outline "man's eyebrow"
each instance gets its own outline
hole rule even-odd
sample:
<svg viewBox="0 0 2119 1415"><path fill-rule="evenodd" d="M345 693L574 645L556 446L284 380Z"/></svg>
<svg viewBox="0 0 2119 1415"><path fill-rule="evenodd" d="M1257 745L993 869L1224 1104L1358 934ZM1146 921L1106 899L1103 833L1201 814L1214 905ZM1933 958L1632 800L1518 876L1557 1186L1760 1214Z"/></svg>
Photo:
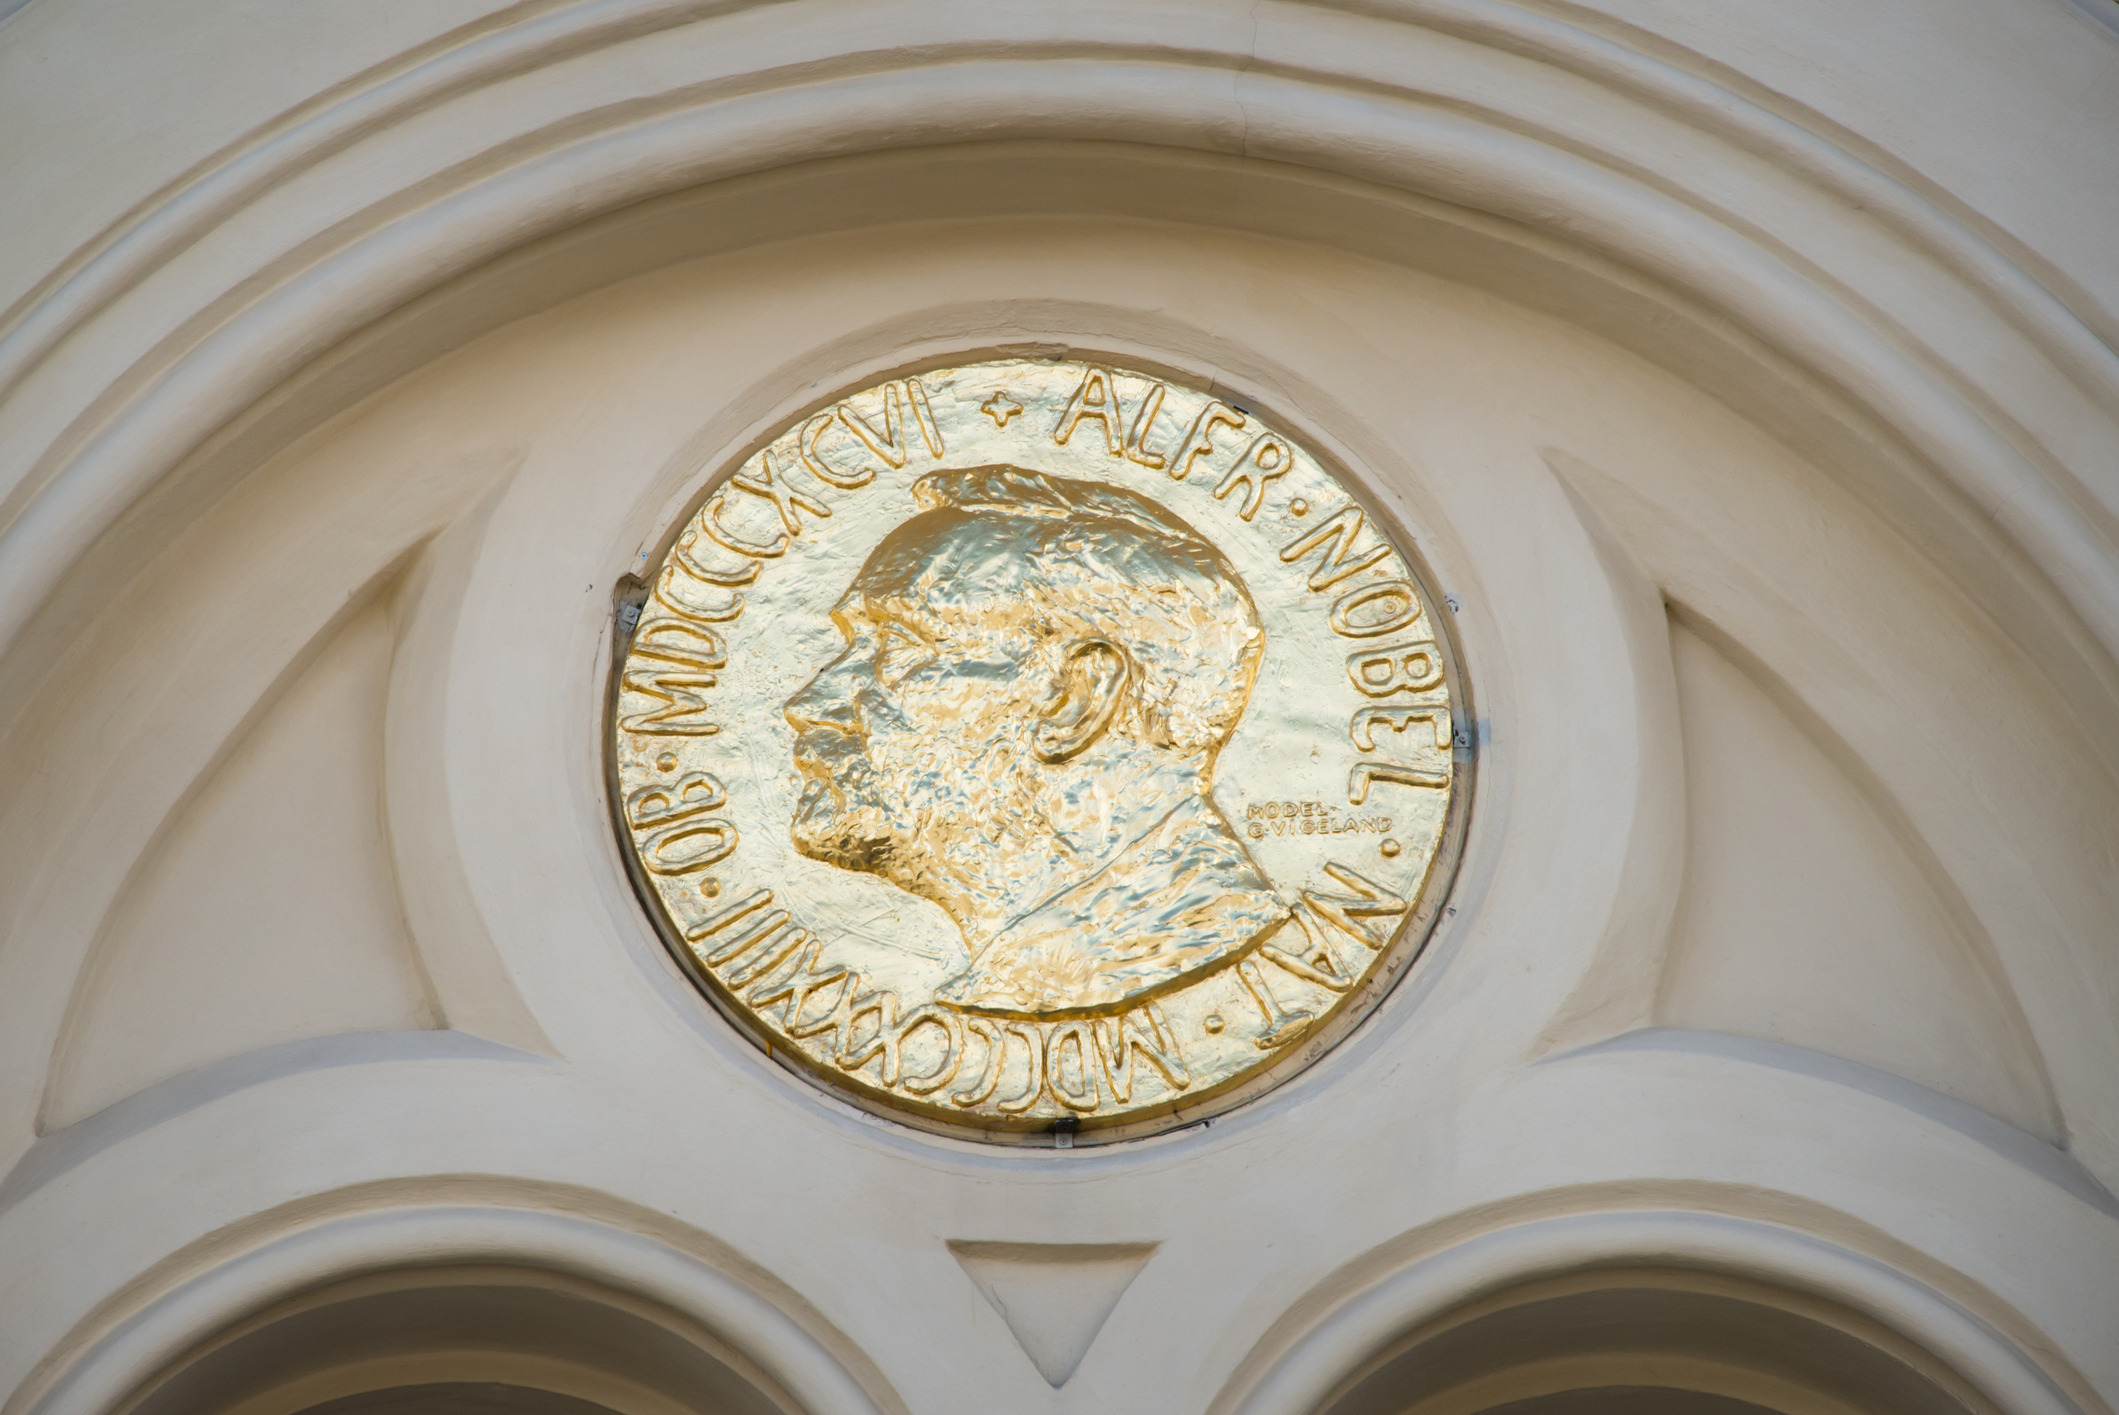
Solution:
<svg viewBox="0 0 2119 1415"><path fill-rule="evenodd" d="M932 611L930 607L896 596L871 599L863 596L863 607L869 618L877 622L888 621L908 630L924 640L933 641L944 636L941 620Z"/></svg>

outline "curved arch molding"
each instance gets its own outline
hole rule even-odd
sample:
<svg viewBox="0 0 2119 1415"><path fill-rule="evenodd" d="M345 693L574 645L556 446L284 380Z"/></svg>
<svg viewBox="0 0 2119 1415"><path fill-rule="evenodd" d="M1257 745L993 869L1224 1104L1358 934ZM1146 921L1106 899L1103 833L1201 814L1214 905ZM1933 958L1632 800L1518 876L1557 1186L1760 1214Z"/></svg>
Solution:
<svg viewBox="0 0 2119 1415"><path fill-rule="evenodd" d="M1385 16L1323 6L1264 7L1255 19L1178 5L1100 27L1037 7L832 7L828 26L795 3L756 10L601 0L478 28L367 74L217 156L88 247L11 311L0 354L8 462L26 470L1 503L8 640L70 562L145 488L299 365L460 274L600 214L683 189L851 154L1017 139L1124 143L1282 164L1505 224L1580 263L1578 297L1651 271L1663 299L1804 371L1920 466L1907 472L1992 517L2047 583L2046 613L2076 617L2103 649L2088 672L2109 689L2119 625L2108 491L2086 474L2084 428L2109 452L2119 363L2091 327L2096 311L2071 308L1924 193L1704 78L1526 8L1430 3ZM2006 382L1979 376L2004 348L2030 357ZM124 374L91 388L70 375L83 359ZM2079 627L2059 632L2090 658Z"/></svg>
<svg viewBox="0 0 2119 1415"><path fill-rule="evenodd" d="M1947 1365L2001 1410L2062 1415L2106 1408L2077 1372L2044 1370L2000 1329L2021 1325L1982 1294L1940 1290L1921 1276L1831 1237L1727 1213L1618 1207L1533 1218L1427 1244L1389 1244L1307 1296L1247 1357L1211 1406L1212 1415L1301 1415L1325 1409L1400 1339L1459 1309L1553 1276L1593 1274L1602 1269L1648 1268L1739 1277L1772 1288L1826 1299L1876 1322Z"/></svg>
<svg viewBox="0 0 2119 1415"><path fill-rule="evenodd" d="M874 1366L784 1285L696 1231L679 1231L655 1215L625 1211L597 1195L469 1178L436 1177L421 1184L417 1199L378 1185L317 1197L260 1216L239 1239L202 1242L165 1260L85 1320L12 1395L6 1407L18 1415L105 1411L139 1400L203 1344L327 1283L396 1274L408 1289L418 1288L420 1272L482 1266L579 1279L665 1308L698 1324L772 1405L813 1415L902 1415L905 1407ZM311 1358L320 1369L331 1362L328 1347Z"/></svg>
<svg viewBox="0 0 2119 1415"><path fill-rule="evenodd" d="M759 8L601 1L502 11L364 72L244 136L128 213L14 304L0 333L0 545L0 713L12 716L94 607L81 587L124 569L288 438L440 351L567 294L683 257L818 229L959 215L1097 213L1185 220L1342 243L1545 307L1671 367L1804 451L1930 553L2053 682L2107 776L2119 767L2119 494L2099 471L2119 461L2119 368L2110 313L1936 188L1815 115L1624 26L1481 0L1432 0L1392 7L1171 5L1123 15L1035 7L782 4ZM2098 1099L2070 1107L2070 1144L2108 1182L2118 1176L2119 978L2089 953L2068 964L2102 1019L2062 1029L2055 1084Z"/></svg>
<svg viewBox="0 0 2119 1415"><path fill-rule="evenodd" d="M2119 1179L2119 971L2110 955L2112 803L2119 791L2119 319L2053 264L1854 132L1666 39L1570 7L1477 0L1150 5L578 2L504 8L328 88L188 169L74 252L0 316L0 847L0 1151L33 1156L6 1191L17 1234L141 1197L134 1174L195 1176L260 1134L286 1138L231 1197L191 1193L139 1252L102 1245L45 1319L68 1333L28 1375L6 1415L110 1411L201 1342L327 1279L456 1263L542 1268L658 1303L714 1334L790 1406L824 1415L940 1408L959 1373L897 1367L834 1282L899 1280L986 1344L963 1369L1002 1382L1014 1349L943 1243L1160 1243L1067 1391L1086 1402L1155 1357L1164 1407L1255 1415L1316 1411L1381 1348L1455 1308L1559 1272L1647 1264L1734 1275L1838 1304L1918 1345L2011 1415L2105 1410L2089 1290ZM596 818L592 768L509 772L453 667L457 643L515 633L597 653L607 582L506 620L489 545L571 505L533 454L492 446L457 467L252 478L306 432L525 315L696 259L1009 221L1059 239L1078 217L1168 264L1170 232L1393 265L1538 313L1641 357L1821 478L1816 496L1760 497L1742 534L1569 448L1550 448L1508 527L1545 580L1506 637L1490 604L1465 611L1482 700L1481 804L1460 887L1465 914L1370 1028L1265 1107L1071 1170L927 1145L763 1081L747 1051L675 1009L642 1022L640 1054L696 1060L727 1109L676 1129L612 1049L607 1000L552 946L533 988L511 973L496 844L472 841L459 778L507 782L549 817ZM324 641L360 583L394 635L380 728L391 859L441 1041L334 1041L325 1064L221 1062L86 1114L123 1084L50 1107L44 1080L98 924L90 903ZM1670 613L1741 642L1743 671L1843 758L1914 866L1939 879L2024 1052L2012 1120L1751 1045L1697 1044L1654 1012L1686 842ZM1223 368L1310 414L1341 397L1187 305L1131 320L1057 293L1030 310L990 288L906 295L897 332L850 314L827 347L777 347L667 465L610 493L642 525L696 489L684 461L789 411L765 377L1065 338ZM153 588L144 569L189 533L292 587L254 635L246 582L223 585L137 659L190 715L158 752L161 775L69 786L41 768L61 735L51 694L114 614L98 587ZM1564 735L1521 705L1533 649L1613 668L1586 780L1631 814L1627 839L1563 856L1605 926L1511 953L1483 937L1513 881L1496 841L1536 835L1526 773L1562 774ZM1378 1246L1308 1216L1285 1118L1333 1084L1382 1073L1402 1087L1337 1090L1374 1168L1332 1192L1453 1237ZM769 1226L792 1170L713 1131L719 1121L797 1135L866 1201L912 1173L927 1188L876 1218L814 1196L796 1262ZM1413 1009L1467 996L1496 958L1543 1011L1516 1033L1449 1018L1430 1034L1482 1058L1478 1075L1432 1073L1387 1048ZM1834 601L1785 573L1821 546L1859 556L1891 535L1924 606L1830 634ZM1265 1173L1315 1252L1251 1251L1187 1229L1190 1173L1236 1188ZM611 870L579 886L564 924L640 964L626 999L684 997ZM1596 1114L1603 1129L1569 1137L1566 1171L1625 1193L1518 1222L1511 1151ZM1223 1323L1174 1355L1125 1346L1128 1306L1168 1313L1198 1290L1233 1295ZM355 1156L328 1124L338 1106L388 1111L424 1151ZM1808 1194L1808 1145L1841 1155L1849 1208L1900 1237L1870 1244ZM520 667L492 674L555 741L577 726ZM2047 1307L2010 1222L2074 1264ZM227 507L248 496L303 533L253 548ZM1660 1166L1743 1201L1621 1182ZM1081 1202L1084 1178L1124 1188L1138 1210ZM482 1165L583 1181L446 1180ZM579 1152L556 1156L537 1127L563 1111ZM490 804L474 823L505 837L512 813ZM638 1206L590 1189L639 1183Z"/></svg>

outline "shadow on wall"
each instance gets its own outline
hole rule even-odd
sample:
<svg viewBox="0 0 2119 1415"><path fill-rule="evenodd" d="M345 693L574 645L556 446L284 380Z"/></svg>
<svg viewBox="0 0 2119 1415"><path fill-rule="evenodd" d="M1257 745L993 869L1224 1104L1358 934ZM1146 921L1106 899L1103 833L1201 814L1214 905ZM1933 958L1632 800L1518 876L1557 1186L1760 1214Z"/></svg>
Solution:
<svg viewBox="0 0 2119 1415"><path fill-rule="evenodd" d="M775 1415L800 1408L759 1368L680 1315L634 1296L552 1272L501 1266L404 1269L327 1286L269 1308L193 1350L118 1408L126 1415L205 1415L209 1412L286 1415L312 1411L343 1415L514 1412L518 1415L677 1415L705 1411L738 1415Z"/></svg>
<svg viewBox="0 0 2119 1415"><path fill-rule="evenodd" d="M1841 1306L1748 1281L1679 1270L1604 1270L1529 1284L1462 1307L1412 1333L1353 1375L1325 1405L1320 1415L1749 1415L1760 1410L1799 1415L1952 1415L1996 1408L1942 1364L1885 1328Z"/></svg>

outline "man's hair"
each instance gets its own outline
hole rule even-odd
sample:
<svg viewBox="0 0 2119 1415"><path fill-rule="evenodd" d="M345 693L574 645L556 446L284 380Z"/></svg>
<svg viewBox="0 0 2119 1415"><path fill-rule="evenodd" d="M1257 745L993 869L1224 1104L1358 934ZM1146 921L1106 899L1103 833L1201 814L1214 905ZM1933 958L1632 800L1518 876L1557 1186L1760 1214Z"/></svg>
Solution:
<svg viewBox="0 0 2119 1415"><path fill-rule="evenodd" d="M1035 599L1032 629L1042 637L1085 634L1119 644L1131 660L1135 713L1113 725L1152 744L1189 752L1219 746L1235 730L1265 646L1258 611L1230 563L1186 523L1146 497L1107 483L1056 477L1003 465L929 473L913 487L923 507L1022 523L1009 529L1008 543L1030 571L1025 587ZM979 599L977 585L953 584L952 598Z"/></svg>

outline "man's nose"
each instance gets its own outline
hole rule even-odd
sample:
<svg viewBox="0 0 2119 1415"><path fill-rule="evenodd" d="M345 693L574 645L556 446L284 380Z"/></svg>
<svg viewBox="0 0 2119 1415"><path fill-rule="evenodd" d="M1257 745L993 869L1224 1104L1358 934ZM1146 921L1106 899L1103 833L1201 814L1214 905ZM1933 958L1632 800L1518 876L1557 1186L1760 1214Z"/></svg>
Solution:
<svg viewBox="0 0 2119 1415"><path fill-rule="evenodd" d="M806 685L787 700L783 708L784 715L797 732L820 727L851 733L859 731L857 708L860 673L854 652L850 649L818 672Z"/></svg>

